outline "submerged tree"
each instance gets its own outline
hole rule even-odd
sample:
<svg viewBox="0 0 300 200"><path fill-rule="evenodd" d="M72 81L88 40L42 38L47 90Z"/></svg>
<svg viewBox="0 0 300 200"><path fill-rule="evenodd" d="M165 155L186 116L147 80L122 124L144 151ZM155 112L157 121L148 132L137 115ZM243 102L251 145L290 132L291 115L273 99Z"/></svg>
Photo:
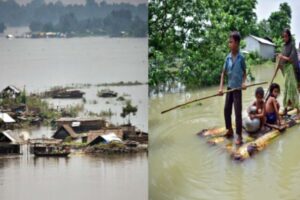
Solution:
<svg viewBox="0 0 300 200"><path fill-rule="evenodd" d="M121 117L125 118L128 117L128 124L132 123L130 121L130 117L131 115L135 115L138 109L137 106L134 106L132 105L130 100L129 100L127 101L126 102L126 106L122 108L122 112L121 115L120 113Z"/></svg>

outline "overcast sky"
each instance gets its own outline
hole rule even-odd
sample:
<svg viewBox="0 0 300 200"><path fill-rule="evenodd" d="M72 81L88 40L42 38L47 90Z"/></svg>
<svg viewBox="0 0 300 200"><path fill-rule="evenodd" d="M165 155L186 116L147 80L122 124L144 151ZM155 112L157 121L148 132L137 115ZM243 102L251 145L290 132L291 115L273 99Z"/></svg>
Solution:
<svg viewBox="0 0 300 200"><path fill-rule="evenodd" d="M287 2L290 6L292 10L292 16L291 31L296 37L296 46L297 48L300 41L300 1L298 0L258 0L258 3L256 7L256 11L258 19L259 20L266 19L269 17L272 12L280 10L279 9L279 4L285 2Z"/></svg>
<svg viewBox="0 0 300 200"><path fill-rule="evenodd" d="M122 2L134 4L147 3L147 0L104 0L108 3L122 3ZM59 0L62 2L66 4L82 4L86 2L86 0ZM21 4L25 4L32 1L33 0L17 0L15 1ZM46 3L53 2L59 1L57 0L45 0ZM95 0L98 2L104 1L102 0Z"/></svg>

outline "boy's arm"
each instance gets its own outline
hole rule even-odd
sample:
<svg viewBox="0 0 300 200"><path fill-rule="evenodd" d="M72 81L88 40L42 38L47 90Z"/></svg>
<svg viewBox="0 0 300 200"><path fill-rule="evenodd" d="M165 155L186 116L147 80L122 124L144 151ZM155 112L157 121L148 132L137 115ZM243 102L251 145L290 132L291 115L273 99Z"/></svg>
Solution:
<svg viewBox="0 0 300 200"><path fill-rule="evenodd" d="M244 71L243 76L243 80L242 87L245 91L246 87L247 89L246 84L247 75L246 72L246 65L245 60L244 58L242 62L243 68L243 73Z"/></svg>
<svg viewBox="0 0 300 200"><path fill-rule="evenodd" d="M223 91L224 81L225 69L223 69L221 75L220 81L220 85L218 93L221 95L223 95Z"/></svg>
<svg viewBox="0 0 300 200"><path fill-rule="evenodd" d="M279 111L277 107L277 103L275 99L272 100L272 101L274 109L276 113L276 115L278 122L277 122L279 126L280 124L280 120Z"/></svg>
<svg viewBox="0 0 300 200"><path fill-rule="evenodd" d="M255 114L255 117L259 118L263 118L265 115L265 104L262 109L262 112L258 114Z"/></svg>

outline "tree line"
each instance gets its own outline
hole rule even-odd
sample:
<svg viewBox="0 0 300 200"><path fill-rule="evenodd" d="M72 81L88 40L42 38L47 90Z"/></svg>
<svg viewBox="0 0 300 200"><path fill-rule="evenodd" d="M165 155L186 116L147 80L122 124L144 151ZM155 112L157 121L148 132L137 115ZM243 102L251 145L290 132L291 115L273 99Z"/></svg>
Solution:
<svg viewBox="0 0 300 200"><path fill-rule="evenodd" d="M146 36L147 28L148 8L146 4L133 5L128 3L109 4L104 1L98 3L94 0L86 0L86 3L82 5L72 4L64 5L62 2L58 1L54 3L45 3L44 0L33 0L29 3L24 5L19 4L14 0L8 1L0 1L0 32L2 23L5 26L30 26L32 31L40 31L44 30L66 32L86 32L93 31L97 34L100 33L112 35L118 35L122 31L128 32L129 35L142 37ZM62 27L66 25L66 28Z"/></svg>

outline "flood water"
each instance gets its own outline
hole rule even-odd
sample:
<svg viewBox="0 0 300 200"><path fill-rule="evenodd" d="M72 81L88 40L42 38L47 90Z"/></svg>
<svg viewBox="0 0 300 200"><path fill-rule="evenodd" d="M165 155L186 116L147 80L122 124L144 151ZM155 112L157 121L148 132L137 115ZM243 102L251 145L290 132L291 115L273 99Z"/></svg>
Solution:
<svg viewBox="0 0 300 200"><path fill-rule="evenodd" d="M223 110L224 106L225 96L212 98L208 100L203 101L201 106L196 103L188 107L182 109L178 109L162 115L159 113L163 110L191 99L203 97L217 92L218 87L210 87L194 91L190 91L185 93L167 94L163 94L152 96L150 100L149 127L151 133L150 138L150 144L149 161L151 164L149 168L150 173L149 177L150 197L151 200L182 200L186 199L193 200L208 200L212 199L233 200L273 199L271 200L288 199L293 200L300 199L300 150L299 146L300 138L300 126L286 130L285 134L276 139L263 151L248 160L241 163L232 161L227 153L216 147L210 146L195 134L201 130L207 128L224 126ZM274 71L275 64L269 64L266 66L257 66L254 70L254 74L256 78L255 82L270 81ZM243 94L243 106L244 110L253 101L255 88L248 88ZM281 73L274 81L279 83L283 88L283 79ZM282 97L281 95L278 102L282 102ZM266 90L267 85L263 86ZM244 111L243 115L247 115Z"/></svg>
<svg viewBox="0 0 300 200"><path fill-rule="evenodd" d="M32 156L28 157L24 155L22 158L10 158L8 159L0 158L0 199L11 200L38 200L42 199L45 200L68 199L72 200L91 199L127 199L146 200L148 192L147 167L148 164L146 154L138 154L140 155L114 156L90 156L74 155L69 158L36 158Z"/></svg>
<svg viewBox="0 0 300 200"><path fill-rule="evenodd" d="M14 85L21 89L25 86L27 92L41 92L55 86L64 86L72 84L92 84L91 87L82 88L86 102L82 100L46 99L53 107L62 107L70 105L83 104L84 109L79 116L86 116L89 111L97 113L110 110L115 114L108 121L119 125L126 120L119 116L124 103L113 99L104 99L97 97L97 91L107 87L97 87L96 84L105 83L134 81L147 82L147 73L148 69L147 62L147 39L94 37L84 38L54 39L15 39L9 40L0 36L0 90L9 85ZM47 200L62 199L80 200L85 199L123 199L144 200L148 198L148 163L147 154L112 156L94 156L72 155L67 159L61 158L57 159L43 158L36 159L23 152L23 156L12 158L0 158L0 199L10 200L29 199L43 199ZM138 105L138 110L136 116L131 117L131 122L143 131L148 131L148 91L146 85L138 85L134 86L115 86L109 88L131 100L133 105ZM41 127L14 131L27 138L51 137L54 131L47 127ZM25 29L9 29L20 34Z"/></svg>

